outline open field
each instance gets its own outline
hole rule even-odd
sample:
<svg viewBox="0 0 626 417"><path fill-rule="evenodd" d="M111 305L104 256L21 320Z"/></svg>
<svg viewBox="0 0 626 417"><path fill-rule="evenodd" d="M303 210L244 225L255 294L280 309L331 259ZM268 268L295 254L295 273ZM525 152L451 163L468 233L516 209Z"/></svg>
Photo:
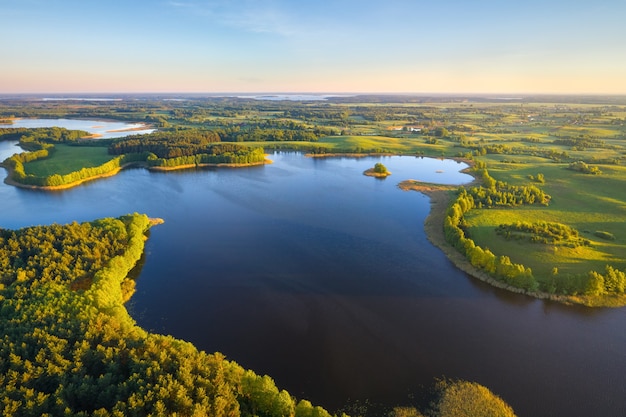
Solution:
<svg viewBox="0 0 626 417"><path fill-rule="evenodd" d="M477 244L488 248L497 255L507 255L514 262L523 264L531 268L538 279L548 276L556 266L559 273L572 274L584 274L591 270L602 271L608 263L621 270L626 269L626 166L602 166L602 175L589 175L568 170L566 164L527 161L523 164L499 163L492 159L488 164L490 173L494 178L514 184L528 183L528 175L544 174L545 184L541 187L552 197L548 207L530 206L511 208L495 208L472 211L465 217L469 224L468 231ZM517 221L526 222L537 222L541 221L561 223L577 229L581 236L591 241L591 246L583 246L575 248L559 247L551 245L506 240L494 232L498 224L509 224ZM608 241L595 235L599 231L610 232L616 239Z"/></svg>
<svg viewBox="0 0 626 417"><path fill-rule="evenodd" d="M51 152L51 156L47 158L29 162L24 165L26 174L32 174L39 177L45 177L55 174L64 175L81 169L87 167L94 167L99 166L114 158L114 155L109 155L106 147L72 146L61 144L55 146L55 150Z"/></svg>

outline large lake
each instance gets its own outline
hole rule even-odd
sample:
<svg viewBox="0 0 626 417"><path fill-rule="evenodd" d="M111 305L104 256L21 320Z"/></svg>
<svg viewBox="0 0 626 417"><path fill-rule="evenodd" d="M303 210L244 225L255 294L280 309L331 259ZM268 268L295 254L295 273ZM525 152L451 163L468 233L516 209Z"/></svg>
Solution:
<svg viewBox="0 0 626 417"><path fill-rule="evenodd" d="M152 229L146 248L146 260L138 280L138 290L128 306L140 326L188 340L208 352L219 351L248 368L271 375L280 387L333 411L357 400L386 405L406 404L439 376L474 380L488 387L511 404L519 416L626 416L626 309L593 309L567 306L504 292L472 279L453 267L443 254L426 240L422 226L429 209L429 199L420 193L399 191L396 183L408 178L451 183L468 182L457 162L408 157L313 159L294 153L271 154L274 164L259 167L155 173L137 169L61 192L37 192L0 185L0 227L15 228L36 224L90 220L137 211L164 218L166 223ZM363 176L362 172L380 160L394 173L384 180ZM0 142L0 159L16 151L12 143Z"/></svg>

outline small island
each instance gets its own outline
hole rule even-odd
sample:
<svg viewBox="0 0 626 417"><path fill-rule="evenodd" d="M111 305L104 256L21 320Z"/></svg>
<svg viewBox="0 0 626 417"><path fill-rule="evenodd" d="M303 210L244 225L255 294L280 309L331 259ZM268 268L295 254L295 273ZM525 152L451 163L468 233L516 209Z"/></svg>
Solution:
<svg viewBox="0 0 626 417"><path fill-rule="evenodd" d="M385 178L390 175L392 174L386 167L386 166L381 163L376 163L374 167L366 170L363 174L367 176L370 176L380 178Z"/></svg>

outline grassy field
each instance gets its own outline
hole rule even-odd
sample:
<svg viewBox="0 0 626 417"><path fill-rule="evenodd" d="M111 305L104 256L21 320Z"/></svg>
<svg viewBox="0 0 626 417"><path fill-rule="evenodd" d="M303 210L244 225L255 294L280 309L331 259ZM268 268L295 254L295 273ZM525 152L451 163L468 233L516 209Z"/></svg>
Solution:
<svg viewBox="0 0 626 417"><path fill-rule="evenodd" d="M81 169L85 167L93 167L101 165L114 158L114 155L109 155L106 147L71 146L62 144L57 144L50 157L43 159L30 162L24 165L26 173L41 177L44 177L55 174L64 175Z"/></svg>
<svg viewBox="0 0 626 417"><path fill-rule="evenodd" d="M488 248L497 255L508 255L512 261L531 267L538 281L546 277L556 267L559 273L580 274L593 270L601 272L608 263L622 270L626 268L626 166L602 166L602 175L592 175L575 172L567 169L567 164L552 163L539 160L526 160L524 164L500 163L491 158L489 163L490 173L494 178L514 184L529 183L528 175L544 174L546 182L541 187L552 197L549 207L531 206L512 208L473 210L466 217L469 224L469 233L478 245ZM517 221L533 223L541 221L562 223L576 229L581 236L591 241L591 245L574 248L512 240L508 241L494 232L498 224L509 224ZM606 240L595 235L599 230L613 234L616 240Z"/></svg>

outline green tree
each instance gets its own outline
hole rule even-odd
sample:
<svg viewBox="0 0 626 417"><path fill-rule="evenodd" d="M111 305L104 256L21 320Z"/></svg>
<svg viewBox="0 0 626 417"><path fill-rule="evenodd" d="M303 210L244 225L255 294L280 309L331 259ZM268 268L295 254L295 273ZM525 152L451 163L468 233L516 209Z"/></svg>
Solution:
<svg viewBox="0 0 626 417"><path fill-rule="evenodd" d="M374 167L374 172L380 174L384 174L388 173L388 168L387 170L386 166L381 163L376 163Z"/></svg>

